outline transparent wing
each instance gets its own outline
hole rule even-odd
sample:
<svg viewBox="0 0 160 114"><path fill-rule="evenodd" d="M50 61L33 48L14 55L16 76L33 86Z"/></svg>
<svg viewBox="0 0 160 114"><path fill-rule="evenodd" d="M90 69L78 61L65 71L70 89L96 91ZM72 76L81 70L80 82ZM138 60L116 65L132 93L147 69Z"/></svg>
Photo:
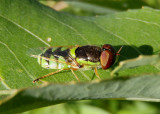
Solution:
<svg viewBox="0 0 160 114"><path fill-rule="evenodd" d="M28 52L27 50L27 55L32 57L34 55L38 55L42 53L43 53L43 52L45 48L29 48Z"/></svg>
<svg viewBox="0 0 160 114"><path fill-rule="evenodd" d="M76 46L53 46L47 47L33 48L29 48L28 52L26 53L29 55L36 55L40 54L46 50L44 49L55 48L61 48L59 47L64 48L62 47L66 48L70 48L69 49L77 47L79 47L79 45L74 45Z"/></svg>

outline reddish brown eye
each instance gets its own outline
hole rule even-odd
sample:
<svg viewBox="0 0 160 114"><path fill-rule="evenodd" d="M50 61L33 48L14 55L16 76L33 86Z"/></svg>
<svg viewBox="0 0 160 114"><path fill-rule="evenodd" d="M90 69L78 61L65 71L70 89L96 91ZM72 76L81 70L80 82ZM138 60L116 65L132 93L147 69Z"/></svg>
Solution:
<svg viewBox="0 0 160 114"><path fill-rule="evenodd" d="M104 69L104 70L109 68L114 64L116 57L116 52L114 48L110 45L108 44L104 44L106 45L103 45L101 54L100 59L102 69Z"/></svg>
<svg viewBox="0 0 160 114"><path fill-rule="evenodd" d="M108 50L111 51L114 55L116 52L113 46L109 44L104 44L102 47L103 52L104 50Z"/></svg>

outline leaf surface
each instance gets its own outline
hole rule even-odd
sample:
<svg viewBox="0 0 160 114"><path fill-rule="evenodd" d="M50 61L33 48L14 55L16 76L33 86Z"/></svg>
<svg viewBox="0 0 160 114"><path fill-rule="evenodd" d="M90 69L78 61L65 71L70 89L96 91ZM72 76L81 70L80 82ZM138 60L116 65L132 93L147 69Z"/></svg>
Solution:
<svg viewBox="0 0 160 114"><path fill-rule="evenodd" d="M158 85L160 84L159 79L160 81L160 75L158 74L156 75L145 75L137 77L127 78L119 78L111 80L106 80L99 82L100 81L95 82L74 84L66 84L68 85L60 84L49 84L36 88L29 88L20 90L15 93L12 97L0 102L1 106L0 107L1 113L16 113L38 108L45 106L58 104L64 102L77 100L96 99L112 99L131 100L152 101L156 102L160 102L160 95L159 97L160 92L160 88ZM10 107L9 109L8 111L8 107Z"/></svg>
<svg viewBox="0 0 160 114"><path fill-rule="evenodd" d="M153 101L159 101L159 88L155 88L159 86L159 77L152 74L159 72L159 68L153 64L135 68L133 69L127 69L121 72L118 76L131 76L136 75L141 76L136 78L114 79L94 84L89 82L85 84L69 85L57 84L59 85L48 85L45 87L31 89L27 87L35 86L40 84L38 83L33 84L32 81L38 77L49 73L55 71L42 68L37 62L37 60L27 55L27 51L32 48L55 46L78 45L97 45L110 44L114 46L117 51L122 45L124 46L120 54L118 62L124 60L134 58L140 55L148 55L157 54L159 51L160 37L159 39L160 33L159 29L160 27L160 11L149 8L143 8L139 10L130 10L126 12L118 13L105 16L87 17L83 17L57 12L33 0L26 0L22 2L19 0L1 0L0 9L0 83L0 99L4 99L8 95L12 95L12 98L7 98L9 100L2 100L0 108L4 111L10 106L13 108L7 111L18 112L49 105L71 100L87 99L118 98L124 98L136 100L140 99L141 100L145 99ZM48 82L61 83L65 82L76 81L76 79L70 71L66 71L44 79L42 80ZM75 72L81 81L87 81L86 75L91 81L94 77L94 73L91 69L87 71L77 71ZM102 79L108 78L112 70L118 64L116 64L110 69L105 71L101 70L97 70ZM143 73L152 73L151 76L139 75ZM14 95L14 89L18 89L18 94ZM26 89L19 90L19 88L28 88ZM51 37L51 42L47 39ZM87 88L84 92L84 88Z"/></svg>

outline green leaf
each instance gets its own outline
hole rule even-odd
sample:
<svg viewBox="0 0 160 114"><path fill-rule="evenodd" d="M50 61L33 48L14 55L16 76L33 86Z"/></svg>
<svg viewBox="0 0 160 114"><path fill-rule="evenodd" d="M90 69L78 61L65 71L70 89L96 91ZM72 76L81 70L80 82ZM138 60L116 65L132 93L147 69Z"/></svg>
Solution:
<svg viewBox="0 0 160 114"><path fill-rule="evenodd" d="M160 68L158 66L160 62L160 55L145 56L140 55L140 56L134 59L131 59L123 61L120 62L118 67L115 68L111 73L112 76L116 73L122 70L123 70L136 67L141 66L148 65L152 65L156 64L157 68Z"/></svg>
<svg viewBox="0 0 160 114"><path fill-rule="evenodd" d="M149 8L144 8L140 10L131 10L122 13L118 13L111 15L95 17L83 17L57 12L33 0L24 0L23 2L20 0L1 0L0 9L0 83L0 99L8 98L0 101L2 110L5 111L21 112L27 110L71 100L89 99L116 98L126 98L129 100L144 100L159 101L158 84L159 86L159 77L141 75L144 77L130 78L123 80L115 79L95 84L90 83L73 85L66 85L60 84L43 86L40 88L29 89L29 88L40 84L38 83L33 84L32 81L38 77L56 71L52 70L44 69L38 64L36 59L27 55L27 51L32 48L47 47L47 46L80 45L96 45L111 44L118 50L123 45L123 49L120 54L119 61L125 60L137 57L139 55L151 55L159 52L160 34L159 27L160 29L160 11ZM154 65L148 65L146 66L138 67L134 69L127 69L119 74L122 76L128 75L126 76L138 75L144 73L156 73L160 70ZM73 74L69 70L44 79L47 82L61 83L64 82L66 83L74 80L77 81ZM87 81L85 74L92 81L94 73L91 69L90 71L75 72L81 81ZM104 79L110 76L110 72L116 65L116 64L110 69L105 71L101 70L98 70L100 77ZM84 91L84 89L90 85L91 87L91 92L89 89ZM17 88L28 88L20 90ZM65 89L67 93L63 93ZM18 91L16 95L14 91ZM47 40L51 38L51 41Z"/></svg>
<svg viewBox="0 0 160 114"><path fill-rule="evenodd" d="M16 113L42 107L44 106L53 105L68 101L90 99L113 99L134 100L149 101L160 102L160 86L159 88L160 80L160 75L158 74L156 75L145 75L137 77L127 78L119 78L111 80L106 80L99 82L86 83L72 84L68 84L64 85L60 84L48 84L40 87L34 88L22 89L17 91L14 95L7 99L3 100L0 102L1 106L0 107L1 113ZM8 107L10 107L9 109L8 111Z"/></svg>
<svg viewBox="0 0 160 114"><path fill-rule="evenodd" d="M31 86L36 85L31 82L38 77L50 73L56 70L52 70L44 69L38 64L36 59L31 57L27 55L27 51L31 48L36 48L48 46L73 45L83 45L92 44L101 45L105 43L112 44L118 50L122 44L124 47L121 53L120 60L123 60L136 57L140 54L152 54L158 50L159 34L160 34L158 26L159 21L158 16L159 11L148 8L145 8L141 10L133 10L128 12L122 13L118 13L114 15L107 16L93 17L77 17L72 15L55 12L55 11L38 3L37 1L27 0L22 3L18 0L14 1L8 1L2 1L0 8L1 12L0 13L1 20L0 42L1 46L0 50L1 56L0 60L1 66L0 64L1 85L2 83L1 89L19 88ZM48 78L44 79L45 80L53 82L69 82L76 79L73 74L69 71L57 74ZM125 72L124 74L128 73L128 75L137 74L144 72L157 72L160 70L152 66L145 69L138 68L134 71ZM86 80L83 74L85 74L91 79L94 73L91 69L90 71L83 71L83 73L79 72L80 71L75 72L78 76L81 81ZM100 78L105 78L109 76L110 70L103 71L99 69ZM47 42L47 38L51 38L51 42Z"/></svg>

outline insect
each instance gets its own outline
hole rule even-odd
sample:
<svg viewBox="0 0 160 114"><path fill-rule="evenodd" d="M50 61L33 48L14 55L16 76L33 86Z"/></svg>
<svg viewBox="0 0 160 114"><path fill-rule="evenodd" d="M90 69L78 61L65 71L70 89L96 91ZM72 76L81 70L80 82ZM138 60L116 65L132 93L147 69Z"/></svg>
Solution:
<svg viewBox="0 0 160 114"><path fill-rule="evenodd" d="M101 68L105 70L111 67L114 63L116 59L116 56L118 56L120 51L121 51L122 47L116 52L116 51L112 45L108 44L104 44L102 47L94 46L95 45L76 46L68 46L66 47L62 46L56 47L44 48L42 53L38 55L31 55L34 57L38 58L38 62L43 68L52 69L57 69L57 71L49 73L50 74L45 75L34 80L33 83L34 83L46 77L48 77L55 74L60 72L64 70L71 70L71 71L74 75L79 82L79 80L77 76L74 72L76 70L80 69L87 70L94 69L94 71L97 77L100 78L98 74L97 69Z"/></svg>

